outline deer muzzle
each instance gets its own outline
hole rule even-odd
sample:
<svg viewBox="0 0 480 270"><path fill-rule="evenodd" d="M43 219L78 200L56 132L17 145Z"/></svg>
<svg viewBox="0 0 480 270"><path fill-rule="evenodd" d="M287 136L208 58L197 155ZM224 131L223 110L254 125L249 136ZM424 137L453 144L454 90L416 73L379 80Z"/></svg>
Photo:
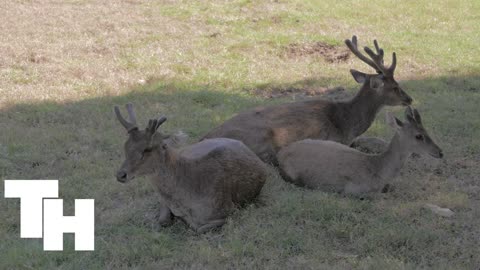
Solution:
<svg viewBox="0 0 480 270"><path fill-rule="evenodd" d="M443 158L444 155L442 150L439 149L436 153L430 153L431 156L435 158Z"/></svg>
<svg viewBox="0 0 480 270"><path fill-rule="evenodd" d="M407 106L411 105L413 100L409 95L404 92L403 93L404 95L403 96L402 105Z"/></svg>
<svg viewBox="0 0 480 270"><path fill-rule="evenodd" d="M116 175L117 181L122 182L120 183L124 183L128 181L128 176L127 172L122 169L121 169L117 171Z"/></svg>

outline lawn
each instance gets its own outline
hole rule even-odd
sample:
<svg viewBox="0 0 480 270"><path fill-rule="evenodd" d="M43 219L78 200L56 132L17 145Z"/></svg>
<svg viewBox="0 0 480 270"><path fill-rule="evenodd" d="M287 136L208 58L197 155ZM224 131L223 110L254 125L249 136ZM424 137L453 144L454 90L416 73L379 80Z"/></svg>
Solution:
<svg viewBox="0 0 480 270"><path fill-rule="evenodd" d="M223 1L127 0L119 1L67 0L22 1L4 1L0 13L0 179L59 179L66 215L74 215L73 203L75 198L94 198L96 211L95 252L75 252L73 235L65 235L65 252L43 252L42 239L20 239L19 200L3 198L3 181L0 190L0 269L398 269L477 269L480 265L480 10L480 2L468 0L444 1L305 1L296 0ZM146 125L150 118L165 114L169 120L161 127L164 132L185 131L193 142L239 111L259 105L286 102L306 98L304 93L328 94L325 90L341 87L336 93L351 97L358 89L348 70L352 68L371 73L372 69L345 51L343 40L357 34L361 46L370 45L375 37L386 52L386 62L395 50L398 58L396 77L405 91L414 98L414 105L421 113L425 127L445 153L443 161L427 157L411 157L394 184L393 192L377 194L366 200L302 189L284 182L273 168L257 203L236 212L220 230L198 235L178 220L170 227L158 228L154 210L160 206L149 179L139 178L127 184L118 183L113 175L123 160L122 144L128 136L113 114L113 105L131 102L135 104L139 123ZM392 133L385 124L383 110L366 134L390 140ZM438 216L423 207L428 202L455 211L451 218ZM386 108L403 118L403 107Z"/></svg>

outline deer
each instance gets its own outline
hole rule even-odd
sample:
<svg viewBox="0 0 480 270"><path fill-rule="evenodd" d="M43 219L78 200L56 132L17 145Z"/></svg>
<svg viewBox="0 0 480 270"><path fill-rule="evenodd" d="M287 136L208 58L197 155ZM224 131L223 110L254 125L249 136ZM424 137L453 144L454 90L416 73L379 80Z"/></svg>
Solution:
<svg viewBox="0 0 480 270"><path fill-rule="evenodd" d="M391 65L386 67L383 60L384 52L374 39L375 53L368 47L363 48L369 57L365 56L358 48L357 37L353 36L351 40L344 40L347 47L361 60L375 70L377 74L367 74L353 69L349 70L355 81L362 85L360 90L351 100L335 102L322 99L313 99L268 106L254 108L240 113L228 120L205 135L201 140L220 137L236 139L243 142L265 162L277 166L276 154L279 150L293 142L309 138L334 141L344 144L350 144L352 140L365 132L371 125L378 111L384 106L395 106L400 105L407 106L412 103L412 98L402 89L394 78L394 73L397 61L395 52L393 52Z"/></svg>
<svg viewBox="0 0 480 270"><path fill-rule="evenodd" d="M172 223L173 216L184 220L195 232L202 233L221 226L226 222L226 218L236 209L254 201L259 194L266 180L268 167L247 147L241 141L225 138L210 139L190 145L178 148L172 142L172 138L158 131L159 127L167 120L165 116L149 120L146 130L140 130L137 125L135 112L132 103L127 103L126 107L128 114L128 120L123 117L118 106L113 107L118 120L128 132L128 138L124 145L125 160L116 174L116 179L122 183L126 183L138 176L148 176L159 194L161 206L158 215L159 225L166 226Z"/></svg>
<svg viewBox="0 0 480 270"><path fill-rule="evenodd" d="M385 151L379 154L367 154L337 142L307 139L293 143L278 152L280 173L285 180L299 186L330 192L357 195L372 193L380 191L394 178L398 175L408 156L413 153L420 154L428 154L436 158L443 158L443 152L430 137L423 126L420 114L417 110L409 106L405 110L406 123L387 112L387 124L396 131Z"/></svg>

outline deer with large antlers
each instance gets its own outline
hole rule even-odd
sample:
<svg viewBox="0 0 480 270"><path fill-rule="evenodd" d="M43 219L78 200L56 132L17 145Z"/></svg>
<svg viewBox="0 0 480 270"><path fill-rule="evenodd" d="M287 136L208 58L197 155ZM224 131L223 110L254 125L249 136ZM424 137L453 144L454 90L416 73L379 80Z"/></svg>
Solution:
<svg viewBox="0 0 480 270"><path fill-rule="evenodd" d="M280 171L285 180L306 188L357 195L370 192L377 192L383 189L399 172L408 156L412 153L420 154L425 153L437 158L443 158L442 150L432 140L423 126L420 115L416 109L409 107L405 110L406 123L387 113L387 122L396 132L388 147L382 154L367 154L335 142L309 139L293 143L279 151L278 156Z"/></svg>
<svg viewBox="0 0 480 270"><path fill-rule="evenodd" d="M235 116L210 132L203 139L222 137L237 139L244 143L264 161L268 163L277 164L276 153L283 147L293 142L309 138L335 141L344 144L349 144L352 140L366 131L374 120L377 113L383 106L410 105L413 99L402 90L394 78L394 73L397 61L395 52L393 53L392 64L388 67L384 66L384 51L378 45L375 39L374 44L376 53L366 46L364 50L370 58L361 53L358 48L356 35L352 39L344 41L349 49L361 60L376 70L376 74L366 74L356 70L350 70L351 74L358 83L362 84L360 90L354 98L345 102L334 102L321 99L316 99L256 108L245 111Z"/></svg>
<svg viewBox="0 0 480 270"><path fill-rule="evenodd" d="M124 183L132 179L136 176L149 175L160 196L162 206L159 212L159 221L161 225L170 224L173 216L181 218L195 230L200 233L224 224L227 216L236 208L253 201L261 191L267 176L267 166L247 147L240 141L224 138L210 139L179 149L174 146L174 138L164 135L156 130L166 121L166 117L150 120L145 130L138 130L133 104L126 104L129 120L125 120L121 114L119 109L116 105L114 110L118 120L126 129L129 135L124 147L126 159L118 171L116 176L118 181Z"/></svg>

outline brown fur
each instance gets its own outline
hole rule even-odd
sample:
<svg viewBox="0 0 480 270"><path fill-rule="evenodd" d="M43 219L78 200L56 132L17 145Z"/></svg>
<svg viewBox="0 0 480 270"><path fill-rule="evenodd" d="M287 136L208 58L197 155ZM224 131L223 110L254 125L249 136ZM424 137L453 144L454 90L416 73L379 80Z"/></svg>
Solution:
<svg viewBox="0 0 480 270"><path fill-rule="evenodd" d="M312 140L308 139L293 143L279 151L278 156L281 173L284 179L298 185L313 189L352 194L358 194L381 191L388 182L397 175L403 165L405 160L410 153L427 153L438 158L443 156L441 149L431 140L427 132L423 127L420 116L417 111L408 107L406 111L407 122L405 123L389 115L389 122L397 131L385 152L376 155L366 154L338 143L330 141Z"/></svg>
<svg viewBox="0 0 480 270"><path fill-rule="evenodd" d="M344 144L348 144L355 138L363 133L369 128L382 106L409 105L413 101L399 86L393 76L394 65L388 69L383 66L383 54L381 59L373 53L375 61L365 62L375 68L379 74L367 74L354 70L350 71L357 82L362 83L362 87L358 93L352 100L344 102L335 102L319 99L309 100L251 109L235 116L210 132L203 139L222 137L240 140L244 143L264 161L268 163L277 164L276 153L282 148L294 142L308 138L314 139L331 140ZM352 41L345 41L351 50L356 50L356 36ZM378 47L376 40L374 45Z"/></svg>
<svg viewBox="0 0 480 270"><path fill-rule="evenodd" d="M157 120L151 120L146 130L141 131L136 128L136 124L131 125L125 120L120 122L129 130L129 137L125 145L126 160L117 173L117 180L121 182L127 182L136 176L149 175L160 195L162 203L160 211L160 224L169 224L173 215L181 218L195 230L200 233L225 224L225 219L235 208L253 201L258 195L265 182L267 175L267 167L253 152L240 141L224 138L211 139L178 149L174 147L164 139L164 136L156 131L160 124L164 122L166 118L161 118Z"/></svg>

